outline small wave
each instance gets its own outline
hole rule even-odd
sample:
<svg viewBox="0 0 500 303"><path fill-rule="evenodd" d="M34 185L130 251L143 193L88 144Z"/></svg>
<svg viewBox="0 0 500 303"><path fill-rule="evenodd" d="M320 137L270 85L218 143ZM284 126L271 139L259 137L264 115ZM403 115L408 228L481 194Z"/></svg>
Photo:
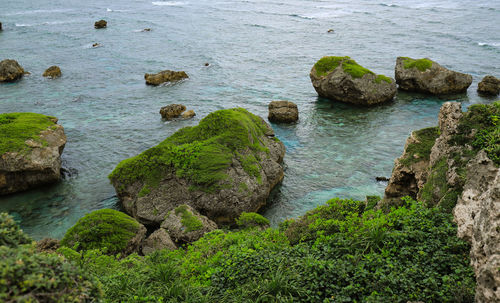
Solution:
<svg viewBox="0 0 500 303"><path fill-rule="evenodd" d="M379 5L386 7L401 7L398 5L394 4L390 4L380 3Z"/></svg>
<svg viewBox="0 0 500 303"><path fill-rule="evenodd" d="M109 12L113 12L113 10L109 8L107 8L106 11Z"/></svg>
<svg viewBox="0 0 500 303"><path fill-rule="evenodd" d="M156 1L151 3L156 6L182 6L186 4L187 4L187 2L175 1Z"/></svg>
<svg viewBox="0 0 500 303"><path fill-rule="evenodd" d="M500 42L477 42L477 45L482 46L484 46L489 47L487 46L494 47L500 47Z"/></svg>
<svg viewBox="0 0 500 303"><path fill-rule="evenodd" d="M325 19L327 18L338 17L352 14L353 13L348 11L342 10L337 10L333 11L328 11L315 13L303 14L291 14L288 16L299 18L311 20L314 19Z"/></svg>
<svg viewBox="0 0 500 303"><path fill-rule="evenodd" d="M72 9L51 9L47 10L29 10L25 11L17 12L6 14L7 16L22 15L44 14L61 13L63 13L73 11Z"/></svg>
<svg viewBox="0 0 500 303"><path fill-rule="evenodd" d="M15 23L15 26L18 27L31 27L35 25L36 24L29 24L19 23Z"/></svg>
<svg viewBox="0 0 500 303"><path fill-rule="evenodd" d="M107 8L106 11L109 12L126 12L130 10L123 10L113 9Z"/></svg>

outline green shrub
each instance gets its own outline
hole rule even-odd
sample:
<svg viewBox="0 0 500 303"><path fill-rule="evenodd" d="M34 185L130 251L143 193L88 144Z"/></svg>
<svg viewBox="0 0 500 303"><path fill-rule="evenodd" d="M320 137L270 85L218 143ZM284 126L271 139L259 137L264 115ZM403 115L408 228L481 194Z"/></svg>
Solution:
<svg viewBox="0 0 500 303"><path fill-rule="evenodd" d="M179 205L175 210L175 214L177 215L181 214L181 223L185 228L186 226L186 232L189 232L199 230L203 228L203 223L195 216L189 211L186 205Z"/></svg>
<svg viewBox="0 0 500 303"><path fill-rule="evenodd" d="M79 219L77 223L67 231L61 242L62 246L72 247L77 246L77 250L106 249L109 254L116 254L122 252L127 246L129 240L135 236L141 225L136 220L121 212L110 209L102 209L90 213Z"/></svg>
<svg viewBox="0 0 500 303"><path fill-rule="evenodd" d="M41 131L45 130L50 126L55 126L54 117L52 117L34 113L7 113L3 114L0 114L0 156L6 152L19 152L26 153L32 149L24 143L28 138L43 144L47 144L47 142L42 140L39 135L40 135Z"/></svg>
<svg viewBox="0 0 500 303"><path fill-rule="evenodd" d="M12 217L6 213L0 213L0 246L16 247L21 244L27 244L32 242L32 239L21 230Z"/></svg>
<svg viewBox="0 0 500 303"><path fill-rule="evenodd" d="M257 139L266 132L268 126L258 117L241 108L218 110L210 114L200 121L199 125L192 127L186 127L181 129L155 147L151 148L136 156L120 162L109 176L111 182L118 182L124 186L140 181L145 183L144 187L140 194L144 195L157 186L164 176L174 167L178 176L187 178L195 184L195 188L211 192L221 187L218 182L227 178L225 171L230 165L233 157L239 157L244 163L244 170L251 175L258 176L260 168L255 153L259 152L268 152L267 148Z"/></svg>
<svg viewBox="0 0 500 303"><path fill-rule="evenodd" d="M257 213L253 212L243 212L236 220L236 224L240 227L244 228L255 227L269 227L270 223L268 219Z"/></svg>

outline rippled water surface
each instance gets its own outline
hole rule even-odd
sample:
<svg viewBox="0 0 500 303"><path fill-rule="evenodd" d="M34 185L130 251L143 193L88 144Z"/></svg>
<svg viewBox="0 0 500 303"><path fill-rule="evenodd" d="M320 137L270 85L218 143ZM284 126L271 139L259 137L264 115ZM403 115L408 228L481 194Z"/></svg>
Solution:
<svg viewBox="0 0 500 303"><path fill-rule="evenodd" d="M31 75L18 82L0 85L0 112L30 111L57 116L69 139L63 154L64 165L73 174L55 185L0 198L0 210L13 213L27 232L37 239L48 236L59 238L80 217L94 209L120 207L107 177L118 162L157 144L181 127L196 124L211 111L226 108L243 107L263 117L267 116L267 105L271 100L284 99L298 103L301 121L293 125L272 125L287 148L285 180L274 192L264 213L274 224L285 218L297 216L333 197L349 197L360 199L367 195L382 195L385 184L376 182L375 176L390 176L394 159L401 154L406 138L412 130L435 125L440 105L447 100L459 100L466 106L475 103L489 103L495 100L478 97L475 91L479 80L486 74L500 75L500 32L497 22L500 16L500 1L443 0L317 1L312 0L234 1L201 0L197 1L91 0L20 0L1 2L0 17L4 30L0 35L0 59L16 59ZM467 94L442 99L400 92L394 102L373 108L359 108L318 98L309 80L309 72L313 64L324 55L350 56L375 72L393 76L396 56L429 57L450 68L473 75L474 81ZM185 70L190 76L189 80L173 85L147 87L142 75L164 69ZM182 103L198 113L193 120L164 123L160 118L159 108L170 103ZM60 65L64 77L54 80L44 79L41 74L50 65ZM102 18L108 21L108 29L95 30L92 23ZM94 42L100 43L103 47L91 48ZM151 32L140 32L145 28L151 28Z"/></svg>

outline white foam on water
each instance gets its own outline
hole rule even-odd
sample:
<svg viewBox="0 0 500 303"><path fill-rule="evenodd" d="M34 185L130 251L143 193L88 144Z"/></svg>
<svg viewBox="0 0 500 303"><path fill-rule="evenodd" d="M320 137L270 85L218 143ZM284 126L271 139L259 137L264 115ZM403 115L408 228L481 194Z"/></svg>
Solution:
<svg viewBox="0 0 500 303"><path fill-rule="evenodd" d="M476 43L480 46L485 46L500 47L500 42L478 42Z"/></svg>
<svg viewBox="0 0 500 303"><path fill-rule="evenodd" d="M156 1L151 3L156 6L182 6L186 4L187 4L187 2L175 1Z"/></svg>

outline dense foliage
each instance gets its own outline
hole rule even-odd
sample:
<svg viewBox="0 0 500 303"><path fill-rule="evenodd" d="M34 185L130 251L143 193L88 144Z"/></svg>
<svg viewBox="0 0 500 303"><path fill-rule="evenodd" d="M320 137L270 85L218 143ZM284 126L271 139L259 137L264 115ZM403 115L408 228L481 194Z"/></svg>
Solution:
<svg viewBox="0 0 500 303"><path fill-rule="evenodd" d="M100 250L75 251L67 247L60 249L63 254L81 266L85 271L94 275L103 284L106 302L353 302L402 302L413 301L436 302L473 302L475 283L473 273L469 265L469 245L456 237L456 229L451 216L440 208L428 208L417 202L407 199L404 206L385 213L379 210L367 209L364 202L349 200L334 199L298 219L286 221L277 229L248 228L230 233L219 230L209 233L184 249L157 252L145 257L131 255L123 259L103 254Z"/></svg>
<svg viewBox="0 0 500 303"><path fill-rule="evenodd" d="M239 227L243 228L260 227L269 227L270 221L266 218L259 214L254 212L244 212L236 219L236 223Z"/></svg>
<svg viewBox="0 0 500 303"><path fill-rule="evenodd" d="M43 144L47 144L39 137L40 132L55 124L54 121L55 117L46 116L41 114L31 113L7 113L3 114L0 114L0 156L6 152L28 152L31 148L24 142L29 139L36 141Z"/></svg>
<svg viewBox="0 0 500 303"><path fill-rule="evenodd" d="M116 254L122 252L127 246L129 240L135 236L141 225L136 220L122 212L110 209L101 209L88 214L83 217L72 227L67 231L60 245L71 247L77 247L76 250L102 249L106 249L109 254Z"/></svg>
<svg viewBox="0 0 500 303"><path fill-rule="evenodd" d="M141 195L147 194L151 189L157 187L163 176L174 168L177 175L188 179L198 186L198 188L207 191L213 191L219 186L218 182L227 178L225 171L230 165L233 157L238 157L242 164L245 171L260 179L258 163L258 152L265 152L269 150L257 139L267 132L267 125L258 117L241 108L235 109L220 110L207 115L197 126L182 128L158 145L136 156L121 162L109 176L110 180L115 180L124 185L132 184L136 181L141 181L145 183L144 187L141 191Z"/></svg>
<svg viewBox="0 0 500 303"><path fill-rule="evenodd" d="M0 216L0 302L96 302L101 298L102 294L99 282L83 269L67 261L61 255L37 253L35 247L31 241L15 224L11 217L3 212Z"/></svg>

